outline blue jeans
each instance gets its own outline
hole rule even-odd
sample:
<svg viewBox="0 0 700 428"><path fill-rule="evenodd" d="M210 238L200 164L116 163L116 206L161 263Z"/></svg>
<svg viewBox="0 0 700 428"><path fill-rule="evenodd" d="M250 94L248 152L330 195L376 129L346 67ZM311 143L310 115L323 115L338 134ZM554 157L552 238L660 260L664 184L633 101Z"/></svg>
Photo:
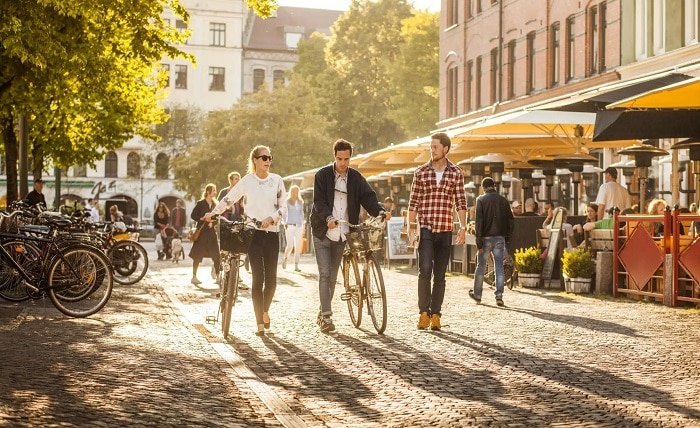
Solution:
<svg viewBox="0 0 700 428"><path fill-rule="evenodd" d="M505 238L500 236L483 237L483 246L478 251L477 265L474 280L474 296L481 300L484 276L489 254L493 253L494 257L495 273L496 289L495 294L496 298L502 298L504 289L504 284L505 280L504 275L503 263L505 251Z"/></svg>
<svg viewBox="0 0 700 428"><path fill-rule="evenodd" d="M335 242L326 237L321 240L314 236L315 253L319 274L319 290L321 313L328 316L332 315L332 311L331 307L338 271L340 266L345 245L344 241Z"/></svg>
<svg viewBox="0 0 700 428"><path fill-rule="evenodd" d="M449 260L452 241L452 232L433 232L425 228L421 228L418 250L418 263L419 267L418 288L418 304L420 313L426 312L430 315L432 314L441 315L441 307L444 299L445 287L445 273ZM433 286L431 291L431 276L433 279Z"/></svg>

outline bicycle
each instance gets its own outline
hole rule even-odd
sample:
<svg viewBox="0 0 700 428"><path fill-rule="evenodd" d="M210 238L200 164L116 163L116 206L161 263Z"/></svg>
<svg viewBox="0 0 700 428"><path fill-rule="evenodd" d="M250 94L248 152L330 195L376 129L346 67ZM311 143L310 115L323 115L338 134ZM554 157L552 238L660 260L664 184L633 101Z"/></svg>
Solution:
<svg viewBox="0 0 700 428"><path fill-rule="evenodd" d="M4 298L13 297L24 300L24 297L38 299L48 295L53 305L63 314L73 317L84 317L94 314L103 308L111 296L113 284L112 268L108 259L100 250L88 245L75 242L62 242L57 229L67 226L67 219L45 219L50 231L46 237L4 233L0 233L0 285ZM19 226L20 233L24 228L32 234L40 230L29 226ZM3 215L3 219L10 216Z"/></svg>
<svg viewBox="0 0 700 428"><path fill-rule="evenodd" d="M504 254L503 266L504 278L504 285L511 289L513 288L515 274L514 269L514 263L513 259L507 251ZM484 282L490 286L495 286L495 266L493 253L491 253L488 258L484 275ZM474 265L478 264L478 251L474 257Z"/></svg>
<svg viewBox="0 0 700 428"><path fill-rule="evenodd" d="M260 226L260 222L252 218L245 218L239 221L230 221L223 217L219 217L220 231L219 235L221 258L221 266L222 274L220 282L220 303L216 318L207 316L207 322L216 323L219 319L219 313L222 317L221 322L222 333L225 339L229 333L232 316L232 311L237 299L239 286L239 269L244 263L241 256L247 253L256 227Z"/></svg>
<svg viewBox="0 0 700 428"><path fill-rule="evenodd" d="M368 313L378 334L383 334L387 321L387 304L385 286L381 269L373 253L382 249L385 228L383 222L384 216L380 216L361 225L350 225L350 231L347 235L347 244L343 254L342 265L343 279L345 292L341 296L341 300L346 301L353 325L357 328L361 326L363 306L366 302ZM362 263L362 276L358 263ZM380 225L374 225L379 218Z"/></svg>

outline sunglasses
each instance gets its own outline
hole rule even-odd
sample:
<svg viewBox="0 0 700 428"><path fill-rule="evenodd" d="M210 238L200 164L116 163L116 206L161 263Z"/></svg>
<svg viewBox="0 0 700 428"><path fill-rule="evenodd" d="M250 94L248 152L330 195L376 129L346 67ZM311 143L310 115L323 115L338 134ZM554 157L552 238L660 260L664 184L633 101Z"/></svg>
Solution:
<svg viewBox="0 0 700 428"><path fill-rule="evenodd" d="M254 158L258 159L262 159L264 161L271 161L273 160L273 156L271 155L260 155L262 156L257 156Z"/></svg>

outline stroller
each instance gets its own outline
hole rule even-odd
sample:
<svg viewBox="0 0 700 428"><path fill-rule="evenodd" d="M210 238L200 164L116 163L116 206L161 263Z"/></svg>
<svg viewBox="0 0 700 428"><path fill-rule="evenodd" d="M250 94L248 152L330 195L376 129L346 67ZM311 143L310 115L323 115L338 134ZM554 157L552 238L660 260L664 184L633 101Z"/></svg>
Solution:
<svg viewBox="0 0 700 428"><path fill-rule="evenodd" d="M177 233L175 229L171 226L167 226L162 228L159 235L161 239L161 244L157 244L156 247L158 256L158 260L168 260L172 258L172 244L173 238Z"/></svg>

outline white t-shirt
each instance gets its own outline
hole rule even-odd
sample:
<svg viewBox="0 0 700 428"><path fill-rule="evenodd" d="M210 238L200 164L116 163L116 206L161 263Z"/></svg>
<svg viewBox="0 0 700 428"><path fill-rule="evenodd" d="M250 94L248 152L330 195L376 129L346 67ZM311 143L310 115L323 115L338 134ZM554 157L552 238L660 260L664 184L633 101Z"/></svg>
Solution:
<svg viewBox="0 0 700 428"><path fill-rule="evenodd" d="M444 171L438 172L436 170L436 184L438 185L440 184L444 174Z"/></svg>
<svg viewBox="0 0 700 428"><path fill-rule="evenodd" d="M630 198L627 189L614 180L601 185L596 200L596 204L603 204L606 212L605 217L609 217L608 211L610 208L617 207L621 210L623 210L630 207Z"/></svg>
<svg viewBox="0 0 700 428"><path fill-rule="evenodd" d="M237 202L246 195L245 215L261 221L268 217L272 217L276 224L270 225L264 230L272 232L278 232L279 228L277 224L280 220L286 217L287 211L287 196L285 187L282 178L278 174L270 173L265 179L261 179L253 173L245 175L235 186L234 185L212 211L213 214L220 214Z"/></svg>

